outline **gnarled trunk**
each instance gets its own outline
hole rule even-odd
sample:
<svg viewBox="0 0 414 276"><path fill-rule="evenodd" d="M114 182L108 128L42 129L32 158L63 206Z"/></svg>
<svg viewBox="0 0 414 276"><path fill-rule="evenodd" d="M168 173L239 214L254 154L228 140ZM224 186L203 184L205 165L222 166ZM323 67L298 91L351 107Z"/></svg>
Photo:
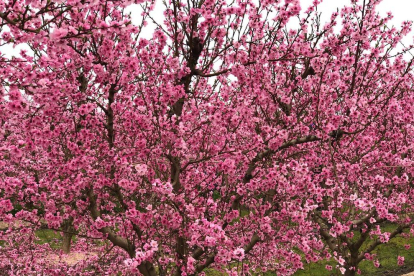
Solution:
<svg viewBox="0 0 414 276"><path fill-rule="evenodd" d="M347 276L355 276L356 274L356 270L350 270L348 267L344 275Z"/></svg>
<svg viewBox="0 0 414 276"><path fill-rule="evenodd" d="M70 253L71 242L72 240L74 228L73 225L73 219L71 216L70 218L64 221L62 225L63 235L62 249L66 254Z"/></svg>

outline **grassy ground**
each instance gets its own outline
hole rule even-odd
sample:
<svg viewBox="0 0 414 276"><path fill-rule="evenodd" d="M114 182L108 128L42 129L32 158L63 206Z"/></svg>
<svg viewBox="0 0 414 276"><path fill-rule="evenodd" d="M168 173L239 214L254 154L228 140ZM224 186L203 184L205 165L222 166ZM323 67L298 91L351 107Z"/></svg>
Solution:
<svg viewBox="0 0 414 276"><path fill-rule="evenodd" d="M62 242L62 236L58 233L55 231L47 229L43 229L41 230L37 230L36 232L36 236L40 239L35 242L38 244L43 244L48 243L53 249L57 249L61 248ZM5 242L4 240L0 240L0 246L4 246Z"/></svg>
<svg viewBox="0 0 414 276"><path fill-rule="evenodd" d="M43 244L48 243L52 249L60 249L62 245L62 238L61 234L53 230L47 229L43 229L41 230L37 230L36 232L36 236L40 239L35 243L41 244Z"/></svg>
<svg viewBox="0 0 414 276"><path fill-rule="evenodd" d="M379 245L372 253L377 255L377 256L381 265L378 269L374 266L372 261L362 261L359 267L361 271L361 275L372 276L377 276L385 274L387 272L397 270L401 268L397 264L397 256L405 256L405 267L412 267L414 271L414 238L407 239L400 237L392 238L387 244ZM294 274L296 276L326 276L341 275L340 273L326 270L324 265L331 265L335 267L337 263L325 261L325 262L307 264L303 265L305 269ZM381 229L384 231L390 232L397 228L393 225L386 225ZM408 250L404 248L404 244L410 244L411 248Z"/></svg>
<svg viewBox="0 0 414 276"><path fill-rule="evenodd" d="M374 266L372 261L362 261L359 267L363 276L375 276L390 275L395 276L401 274L397 272L401 270L410 271L414 271L414 238L405 239L401 237L397 237L392 239L386 244L378 246L371 254L376 254L381 265L378 269ZM336 266L337 262L333 261L324 261L322 262L305 264L304 269L295 273L294 276L335 276L343 275L338 271L329 271L325 269L326 265ZM207 276L224 276L225 274L213 269L206 269L205 271ZM381 231L391 232L397 227L391 224L383 226ZM403 267L397 266L397 256L405 256L405 263ZM268 272L264 276L276 276L276 273ZM412 247L408 250L403 246L409 243ZM355 240L360 235L358 231L355 235Z"/></svg>
<svg viewBox="0 0 414 276"><path fill-rule="evenodd" d="M396 237L388 242L387 244L378 246L372 253L377 255L381 265L380 268L376 268L371 261L362 261L359 267L362 271L362 275L371 276L376 276L385 274L387 271L390 276L389 271L395 271L401 268L397 264L397 256L405 256L405 267L412 267L414 271L414 238L406 239L400 237ZM296 276L331 276L342 275L336 271L329 271L325 269L326 264L335 267L335 261L324 261L322 262L305 264L304 269L294 274ZM62 242L62 238L61 234L52 230L44 229L36 231L36 236L40 239L36 242L40 244L48 243L53 249L57 249L61 248ZM207 276L224 276L226 274L213 269L206 269L205 271ZM393 225L387 225L383 227L383 231L391 232L396 227ZM411 248L407 251L404 247L405 244L410 244ZM266 276L276 275L276 273L267 272ZM356 233L356 239L359 233Z"/></svg>

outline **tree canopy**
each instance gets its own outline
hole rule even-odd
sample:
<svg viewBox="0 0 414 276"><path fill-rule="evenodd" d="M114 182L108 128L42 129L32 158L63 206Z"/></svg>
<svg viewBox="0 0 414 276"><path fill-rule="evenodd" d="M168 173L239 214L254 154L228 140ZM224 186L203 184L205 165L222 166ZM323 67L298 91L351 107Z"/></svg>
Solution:
<svg viewBox="0 0 414 276"><path fill-rule="evenodd" d="M391 15L382 19L375 10L380 0L352 1L323 25L316 8L318 1L301 13L300 1L237 0L232 2L212 0L166 1L163 22L158 22L151 16L155 3L150 1L80 0L41 1L37 0L0 0L0 45L25 45L26 49L11 57L1 50L0 65L0 219L11 226L0 234L0 269L14 274L77 275L115 274L132 275L202 275L205 268L214 267L234 276L275 270L280 275L291 275L306 262L334 257L342 274L354 275L360 262L365 259L374 260L370 254L375 247L412 228L414 104L412 61L405 55L413 46L397 47L399 42L411 29L411 22L404 22L400 29L387 27ZM60 231L64 237L63 249L96 252L95 256L71 266L48 258L53 251L48 244L37 244L35 231L44 228ZM145 39L143 33L148 22L156 25L151 39ZM135 24L128 12L131 6L143 11ZM381 232L382 223L395 223L395 232ZM299 21L297 28L287 27L288 20Z"/></svg>

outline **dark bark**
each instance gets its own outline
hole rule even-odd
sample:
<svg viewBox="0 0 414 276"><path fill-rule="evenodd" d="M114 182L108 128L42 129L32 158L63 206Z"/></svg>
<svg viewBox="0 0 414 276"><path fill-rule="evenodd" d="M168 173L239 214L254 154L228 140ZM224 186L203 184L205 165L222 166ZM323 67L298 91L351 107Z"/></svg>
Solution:
<svg viewBox="0 0 414 276"><path fill-rule="evenodd" d="M344 275L347 276L355 276L356 274L356 270L355 269L351 270L347 268Z"/></svg>
<svg viewBox="0 0 414 276"><path fill-rule="evenodd" d="M71 216L70 218L64 221L62 226L63 234L62 250L67 254L70 253L71 244L74 230L75 230L73 226L73 219Z"/></svg>

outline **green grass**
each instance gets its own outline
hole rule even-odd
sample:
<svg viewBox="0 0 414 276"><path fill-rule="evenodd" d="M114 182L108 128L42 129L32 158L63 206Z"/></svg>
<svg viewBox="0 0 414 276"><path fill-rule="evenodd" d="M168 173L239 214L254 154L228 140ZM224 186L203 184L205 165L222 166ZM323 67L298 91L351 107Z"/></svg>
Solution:
<svg viewBox="0 0 414 276"><path fill-rule="evenodd" d="M206 276L225 276L226 274L224 273L211 268L208 268L203 271L206 273Z"/></svg>
<svg viewBox="0 0 414 276"><path fill-rule="evenodd" d="M414 239L413 237L406 239L399 236L390 240L387 244L379 245L372 253L377 255L377 257L381 265L378 269L374 266L372 261L362 261L359 265L362 275L371 276L377 276L386 271L396 270L400 268L397 264L397 256L405 256L405 267L414 267ZM337 271L333 270L329 271L325 269L326 264L334 267L338 264L332 260L330 261L323 261L316 263L304 263L304 270L297 271L294 275L297 276L331 276L342 275ZM40 239L35 242L41 244L48 243L52 249L60 249L62 245L62 238L61 233L47 229L36 230L36 236ZM226 275L225 273L209 268L205 270L207 276L222 276ZM395 229L396 226L389 224L382 227L382 231L391 232ZM405 244L410 244L411 248L407 251L404 247ZM358 238L360 232L355 232L354 240ZM276 275L276 273L268 272L267 271L266 276Z"/></svg>
<svg viewBox="0 0 414 276"><path fill-rule="evenodd" d="M397 263L397 256L403 256L405 260L404 266L414 268L414 238L412 237L408 238L408 239L397 236L389 241L388 243L380 245L373 251L370 253L376 254L381 266L377 269L373 264L373 262L365 260L359 264L359 268L361 271L361 275L368 276L378 276L387 271L397 270L401 268ZM326 260L315 263L304 263L304 269L296 272L293 276L336 276L343 275L337 270L333 269L332 271L326 270L325 266L330 265L334 268L338 264L333 260ZM214 269L209 268L204 270L207 276L223 276L227 275ZM391 232L397 227L394 225L388 224L381 227L382 232ZM266 272L264 276L276 276L277 274L273 272ZM358 239L360 234L359 232L355 232L354 240ZM410 244L411 248L408 250L404 248L404 244ZM365 248L368 244L366 241ZM405 233L408 233L406 229Z"/></svg>
<svg viewBox="0 0 414 276"><path fill-rule="evenodd" d="M397 236L389 241L388 243L380 245L371 253L376 254L381 265L378 269L374 266L372 261L363 260L359 265L359 268L364 276L377 276L384 272L389 271L396 270L400 268L397 263L397 256L401 256L405 257L405 266L414 268L414 238L408 238L408 239ZM299 271L294 274L296 276L323 276L342 275L337 271L329 271L325 269L326 264L334 267L338 264L334 261L322 261L322 262L306 264L304 266L304 270ZM391 232L397 227L391 224L382 226L382 232ZM405 244L410 244L411 248L407 251L404 247ZM357 232L354 239L358 238L360 232ZM409 232L406 229L405 233Z"/></svg>
<svg viewBox="0 0 414 276"><path fill-rule="evenodd" d="M62 238L61 234L53 230L47 229L40 229L35 232L36 237L39 238L34 242L37 244L49 244L52 249L60 249L62 245ZM5 241L4 240L0 240L0 246L4 246L5 245Z"/></svg>
<svg viewBox="0 0 414 276"><path fill-rule="evenodd" d="M56 231L48 229L41 229L36 231L36 236L40 239L35 242L38 244L43 244L48 243L52 249L60 249L62 245L62 237L60 233Z"/></svg>

